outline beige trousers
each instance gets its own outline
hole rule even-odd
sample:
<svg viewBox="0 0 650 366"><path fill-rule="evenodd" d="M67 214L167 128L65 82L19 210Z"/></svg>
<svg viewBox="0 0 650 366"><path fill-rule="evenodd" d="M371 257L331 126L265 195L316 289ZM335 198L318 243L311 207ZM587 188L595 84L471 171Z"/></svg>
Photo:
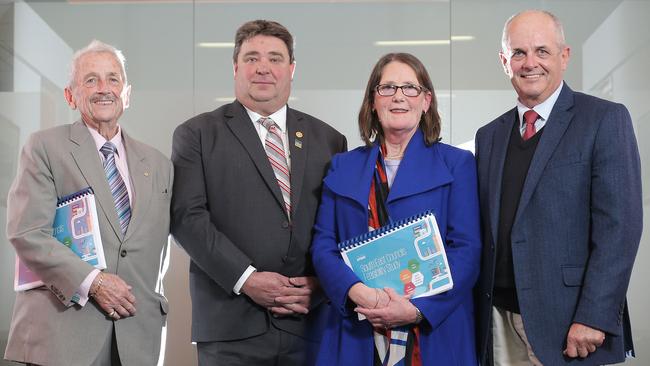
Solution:
<svg viewBox="0 0 650 366"><path fill-rule="evenodd" d="M494 366L527 366L531 365L538 366L544 366L534 354L525 334L524 327L521 315L493 306L492 317L493 352L494 358Z"/></svg>

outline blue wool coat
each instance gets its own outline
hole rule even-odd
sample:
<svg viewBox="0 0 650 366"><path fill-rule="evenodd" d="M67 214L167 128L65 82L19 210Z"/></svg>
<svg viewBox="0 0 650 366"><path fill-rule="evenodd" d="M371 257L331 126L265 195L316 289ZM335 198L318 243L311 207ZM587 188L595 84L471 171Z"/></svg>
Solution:
<svg viewBox="0 0 650 366"><path fill-rule="evenodd" d="M471 153L440 143L427 146L419 129L407 147L387 200L387 209L391 220L399 220L430 209L434 212L444 241L454 282L453 289L442 294L411 300L421 310L425 319L421 324L421 351L424 365L455 365L468 366L477 364L475 348L474 317L472 290L479 272L480 241L476 167ZM371 325L367 320L360 321L350 305L347 294L351 286L361 280L344 264L337 247L337 243L368 231L368 200L370 185L379 150L378 145L362 147L334 157L328 174L324 181L322 199L317 218L313 243L311 248L314 266L322 286L331 301L330 311L318 356L318 365L373 365L374 345Z"/></svg>

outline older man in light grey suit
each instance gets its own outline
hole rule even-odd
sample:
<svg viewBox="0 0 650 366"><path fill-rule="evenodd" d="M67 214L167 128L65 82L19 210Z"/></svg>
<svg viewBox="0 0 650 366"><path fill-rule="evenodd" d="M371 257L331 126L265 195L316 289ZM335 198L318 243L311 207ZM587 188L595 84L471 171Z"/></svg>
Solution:
<svg viewBox="0 0 650 366"><path fill-rule="evenodd" d="M170 161L156 150L129 137L120 127L118 120L128 105L130 91L125 72L123 55L113 47L94 40L90 45L76 53L73 58L70 84L65 90L66 100L72 109L80 109L81 121L37 132L30 136L21 153L19 171L8 196L8 216L7 233L20 259L44 282L44 286L17 293L12 323L5 358L23 363L45 365L154 365L161 362L160 353L168 304L162 293L162 275L168 252L169 209L173 172ZM105 253L107 268L101 272L82 260L51 235L57 199L90 186L95 194L100 232ZM121 187L121 201L117 198Z"/></svg>

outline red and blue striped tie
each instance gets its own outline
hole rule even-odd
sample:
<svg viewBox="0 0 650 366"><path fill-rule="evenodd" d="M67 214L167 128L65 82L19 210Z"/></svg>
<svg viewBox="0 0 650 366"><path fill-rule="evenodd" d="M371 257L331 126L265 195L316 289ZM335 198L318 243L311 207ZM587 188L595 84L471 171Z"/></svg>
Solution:
<svg viewBox="0 0 650 366"><path fill-rule="evenodd" d="M115 163L115 158L116 146L108 140L101 148L100 151L105 157L104 164L104 169L112 195L114 200L115 206L120 223L122 234L125 234L129 224L131 216L131 211L127 188L119 172Z"/></svg>

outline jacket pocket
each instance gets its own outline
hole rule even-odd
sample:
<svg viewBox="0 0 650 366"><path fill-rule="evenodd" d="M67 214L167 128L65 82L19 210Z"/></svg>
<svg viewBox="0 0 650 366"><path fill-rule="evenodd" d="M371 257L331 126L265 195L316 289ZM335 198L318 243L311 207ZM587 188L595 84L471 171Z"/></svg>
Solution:
<svg viewBox="0 0 650 366"><path fill-rule="evenodd" d="M560 156L553 156L549 161L545 169L552 169L560 167L570 166L577 165L586 163L582 159L581 153L574 153Z"/></svg>
<svg viewBox="0 0 650 366"><path fill-rule="evenodd" d="M563 281L566 286L582 286L585 268L584 266L568 265L564 265L560 268L562 269Z"/></svg>

